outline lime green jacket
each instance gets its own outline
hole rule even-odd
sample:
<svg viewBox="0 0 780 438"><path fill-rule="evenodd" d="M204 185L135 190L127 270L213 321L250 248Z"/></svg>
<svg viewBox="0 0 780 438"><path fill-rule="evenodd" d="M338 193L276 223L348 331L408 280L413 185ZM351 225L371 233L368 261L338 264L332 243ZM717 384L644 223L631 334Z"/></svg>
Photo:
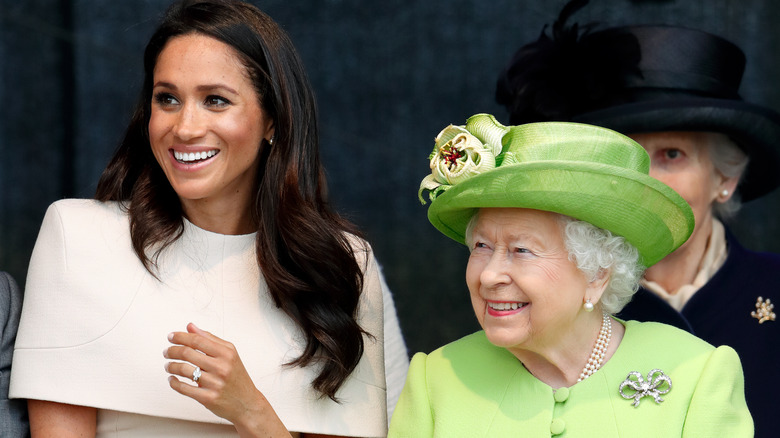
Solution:
<svg viewBox="0 0 780 438"><path fill-rule="evenodd" d="M575 437L753 437L753 423L744 399L744 382L740 361L734 350L726 346L717 348L685 332L664 324L628 321L624 338L612 358L591 377L570 387L554 390L531 375L511 353L490 343L483 332L477 332L436 350L429 355L417 353L412 360L405 386L390 423L389 437L539 437L550 436ZM637 375L630 376L635 389L628 383L622 388L627 400L620 392L621 383L628 380L630 372L640 373L642 381L648 382L648 374L656 368L671 379L671 390L665 381L651 378L646 391L642 391L641 382Z"/></svg>

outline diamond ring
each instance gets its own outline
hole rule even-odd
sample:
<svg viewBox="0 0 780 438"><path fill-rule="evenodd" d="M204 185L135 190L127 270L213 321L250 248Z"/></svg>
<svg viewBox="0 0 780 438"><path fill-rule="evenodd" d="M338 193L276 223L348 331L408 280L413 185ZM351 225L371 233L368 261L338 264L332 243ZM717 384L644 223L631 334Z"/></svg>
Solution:
<svg viewBox="0 0 780 438"><path fill-rule="evenodd" d="M192 381L196 383L198 383L199 380L202 374L200 367L196 367L192 375Z"/></svg>

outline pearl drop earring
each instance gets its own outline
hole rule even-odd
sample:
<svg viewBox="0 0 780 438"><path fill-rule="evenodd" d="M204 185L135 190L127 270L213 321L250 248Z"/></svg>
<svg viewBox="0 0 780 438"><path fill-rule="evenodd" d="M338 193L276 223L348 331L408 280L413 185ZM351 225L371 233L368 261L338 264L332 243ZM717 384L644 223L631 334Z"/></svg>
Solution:
<svg viewBox="0 0 780 438"><path fill-rule="evenodd" d="M586 301L583 305L584 310L587 312L591 312L594 310L594 306L590 299L586 299Z"/></svg>

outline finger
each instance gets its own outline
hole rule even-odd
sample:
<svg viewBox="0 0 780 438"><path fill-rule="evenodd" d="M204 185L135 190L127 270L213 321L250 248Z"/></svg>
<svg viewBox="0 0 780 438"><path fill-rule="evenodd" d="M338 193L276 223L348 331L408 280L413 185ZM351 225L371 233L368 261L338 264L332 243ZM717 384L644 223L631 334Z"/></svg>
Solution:
<svg viewBox="0 0 780 438"><path fill-rule="evenodd" d="M194 383L198 383L195 379L195 370L201 370L201 368L188 363L182 362L166 362L164 368L169 373L183 378L188 379ZM203 378L203 372L201 371L199 376L198 381Z"/></svg>
<svg viewBox="0 0 780 438"><path fill-rule="evenodd" d="M183 362L167 362L164 367L167 372L185 379L184 383L193 386L203 386L210 378L205 371L199 367ZM187 380L192 381L192 385L187 382Z"/></svg>
<svg viewBox="0 0 780 438"><path fill-rule="evenodd" d="M187 331L191 333L200 335L216 343L229 348L233 348L233 344L222 339L218 337L207 331L203 330L198 327L193 323L189 323L187 326Z"/></svg>
<svg viewBox="0 0 780 438"><path fill-rule="evenodd" d="M168 376L169 386L177 392L192 398L198 400L199 391L203 391L199 387L191 384L186 383L180 380L173 376Z"/></svg>
<svg viewBox="0 0 780 438"><path fill-rule="evenodd" d="M217 392L211 389L195 386L180 380L173 376L169 376L168 381L171 388L180 394L184 395L191 398L205 406L208 409L214 412L215 404L219 402L220 397ZM216 415L224 416L219 413L215 412Z"/></svg>
<svg viewBox="0 0 780 438"><path fill-rule="evenodd" d="M205 354L199 351L189 347L177 345L173 345L163 350L163 357L176 361L190 362L194 367L195 365L204 369L214 369L215 367L216 359Z"/></svg>
<svg viewBox="0 0 780 438"><path fill-rule="evenodd" d="M183 332L173 332L168 335L168 340L172 343L191 348L191 349L199 351L207 355L215 357L219 356L221 351L223 351L226 347L221 344L210 339L205 336L199 334Z"/></svg>

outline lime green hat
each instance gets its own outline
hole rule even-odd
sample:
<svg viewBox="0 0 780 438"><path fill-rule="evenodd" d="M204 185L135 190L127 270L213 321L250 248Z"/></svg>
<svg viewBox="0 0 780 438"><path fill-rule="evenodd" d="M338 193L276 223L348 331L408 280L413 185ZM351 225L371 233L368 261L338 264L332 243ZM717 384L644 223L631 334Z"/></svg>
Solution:
<svg viewBox="0 0 780 438"><path fill-rule="evenodd" d="M431 204L427 212L430 222L445 235L465 245L465 228L478 209L500 207L526 208L555 212L584 221L623 237L639 250L643 265L649 267L683 244L694 229L694 218L690 206L674 190L648 175L650 160L645 150L630 138L609 129L578 123L553 122L533 123L515 126L502 126L492 115L478 114L469 118L465 126L448 126L437 136L434 150L430 157L431 174L422 181L418 195L424 205L423 193L427 191Z"/></svg>

